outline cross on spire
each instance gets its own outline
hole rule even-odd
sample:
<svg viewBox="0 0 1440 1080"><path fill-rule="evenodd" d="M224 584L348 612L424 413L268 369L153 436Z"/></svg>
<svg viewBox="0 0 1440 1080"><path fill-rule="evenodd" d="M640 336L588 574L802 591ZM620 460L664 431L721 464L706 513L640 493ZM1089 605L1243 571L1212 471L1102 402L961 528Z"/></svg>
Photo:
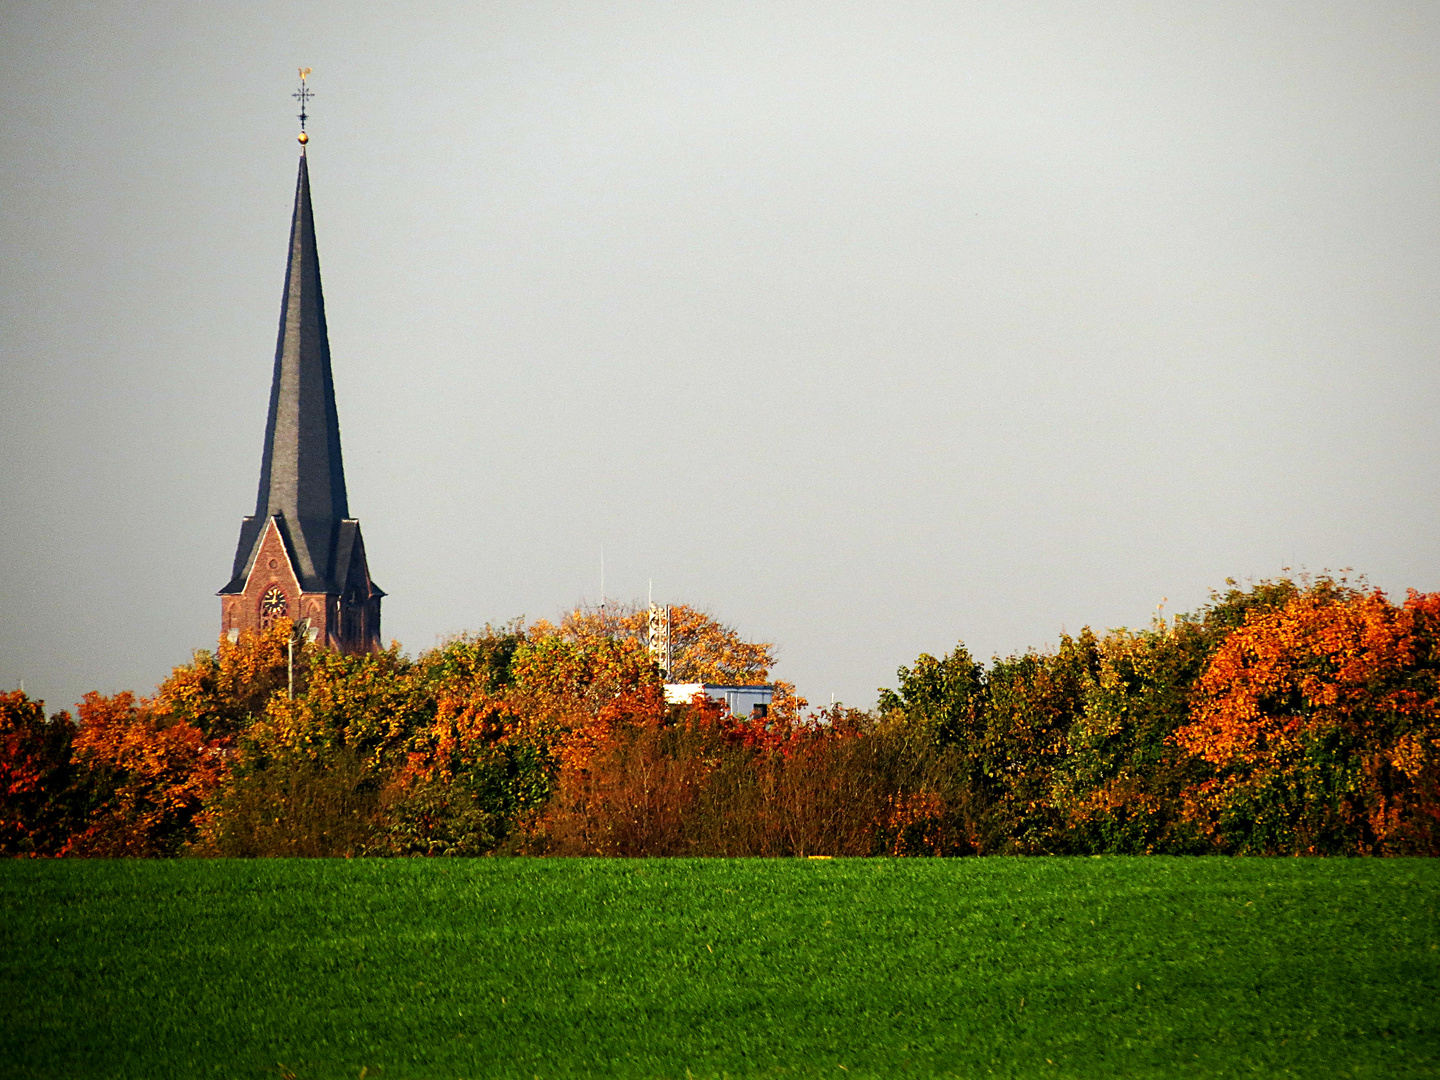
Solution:
<svg viewBox="0 0 1440 1080"><path fill-rule="evenodd" d="M303 146L309 141L305 126L308 118L306 108L308 101L315 95L308 89L307 78L311 71L309 67L298 68L300 83L299 89L291 96L300 102L300 112L298 116L300 123L300 129L299 141Z"/></svg>

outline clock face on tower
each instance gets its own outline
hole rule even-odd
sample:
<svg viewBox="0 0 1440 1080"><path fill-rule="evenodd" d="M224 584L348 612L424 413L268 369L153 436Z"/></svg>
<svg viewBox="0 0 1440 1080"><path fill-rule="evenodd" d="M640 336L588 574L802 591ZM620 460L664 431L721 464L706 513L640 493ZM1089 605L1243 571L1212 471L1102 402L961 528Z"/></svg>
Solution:
<svg viewBox="0 0 1440 1080"><path fill-rule="evenodd" d="M287 601L284 592L277 586L272 586L264 594L261 601L261 611L262 623L268 626L274 619L285 616L287 609Z"/></svg>

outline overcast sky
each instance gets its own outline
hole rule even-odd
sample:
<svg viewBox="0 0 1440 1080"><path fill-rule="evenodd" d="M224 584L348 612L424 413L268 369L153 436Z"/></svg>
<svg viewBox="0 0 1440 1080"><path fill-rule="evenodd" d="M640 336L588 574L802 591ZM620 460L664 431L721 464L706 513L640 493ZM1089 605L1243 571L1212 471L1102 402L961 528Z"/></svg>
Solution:
<svg viewBox="0 0 1440 1080"><path fill-rule="evenodd" d="M1440 6L1433 3L927 2L308 4L9 3L0 9L0 680L67 707L88 689L146 691L215 636L241 518L254 507L296 168L295 68L312 67L310 167L350 498L385 598L383 634L415 653L454 633L599 598L602 547L608 596L690 602L779 647L778 671L812 699L869 705L901 664L964 641L982 658L1054 643L1062 630L1147 625L1156 608L1192 610L1227 579L1348 566L1391 592L1440 589L1436 348L1440 346Z"/></svg>

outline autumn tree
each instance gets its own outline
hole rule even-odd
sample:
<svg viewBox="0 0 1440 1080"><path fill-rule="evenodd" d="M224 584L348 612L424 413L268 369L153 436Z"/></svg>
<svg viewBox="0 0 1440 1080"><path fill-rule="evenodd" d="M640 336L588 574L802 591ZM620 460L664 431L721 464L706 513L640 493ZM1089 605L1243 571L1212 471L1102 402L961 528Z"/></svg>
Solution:
<svg viewBox="0 0 1440 1080"><path fill-rule="evenodd" d="M281 687L270 694L262 711L236 734L224 779L201 818L196 851L204 854L325 856L365 854L377 834L384 789L394 771L403 763L409 739L433 715L434 699L415 665L395 649L351 655L308 644L305 648L306 677L293 697Z"/></svg>
<svg viewBox="0 0 1440 1080"><path fill-rule="evenodd" d="M1251 616L1279 609L1310 585L1306 581L1283 577L1241 585L1232 578L1197 612L1167 618L1160 612L1146 630L1111 630L1098 644L1098 666L1085 691L1084 705L1068 733L1066 758L1056 767L1054 800L1064 833L1064 849L1077 853L1190 854L1210 850L1211 843L1185 811L1183 793L1210 775L1210 766L1178 746L1173 735L1190 721L1195 684L1224 640Z"/></svg>
<svg viewBox="0 0 1440 1080"><path fill-rule="evenodd" d="M1440 594L1413 594L1400 606L1370 588L1324 577L1229 585L1199 612L1137 629L1062 636L1057 648L977 662L963 646L902 668L874 714L838 706L813 712L781 682L768 717L732 717L716 702L666 703L660 672L646 649L647 613L638 607L576 610L556 624L491 626L410 658L397 649L346 656L294 637L288 621L196 653L149 697L87 695L76 724L18 693L0 695L0 851L6 854L471 855L500 850L582 854L955 854L969 852L1307 852L1440 853ZM770 678L774 650L689 607L674 608L677 680L752 684Z"/></svg>
<svg viewBox="0 0 1440 1080"><path fill-rule="evenodd" d="M206 810L197 851L237 855L484 854L510 838L518 823L537 812L549 797L563 760L583 762L597 738L628 711L644 708L651 716L664 710L657 670L633 641L606 637L587 642L531 632L518 625L462 637L411 660L393 649L354 656L318 649L307 651L305 684L293 695L273 693L261 713L237 734L226 782Z"/></svg>
<svg viewBox="0 0 1440 1080"><path fill-rule="evenodd" d="M720 684L765 684L775 663L773 643L746 641L736 629L689 605L671 605L671 642L675 661L670 681L685 683L704 682ZM632 604L609 604L602 608L579 606L564 616L557 627L543 620L530 626L531 637L553 636L585 645L606 638L628 640L642 647L648 644L648 607Z"/></svg>
<svg viewBox="0 0 1440 1080"><path fill-rule="evenodd" d="M880 709L947 751L946 767L951 777L951 802L967 807L964 830L972 845L985 852L1043 852L1056 850L1063 830L1052 796L1057 770L1065 759L1069 729L1081 712L1098 664L1098 644L1088 628L1076 639L1064 634L1055 653L1032 652L994 660L988 670L975 662L962 644L941 660L923 654L914 666L899 669L899 689L880 691Z"/></svg>
<svg viewBox="0 0 1440 1080"><path fill-rule="evenodd" d="M511 839L517 826L532 819L548 803L563 767L584 773L596 744L624 717L638 711L652 718L664 710L658 675L647 656L633 641L604 637L576 640L516 626L451 643L420 661L448 673L437 684L437 706L432 722L418 730L410 742L408 760L393 789L389 843L412 853L479 853Z"/></svg>
<svg viewBox="0 0 1440 1080"><path fill-rule="evenodd" d="M230 742L263 713L269 700L286 685L289 623L284 620L265 632L221 640L215 653L202 650L172 672L151 699L125 693L110 696L88 694L79 710L78 726L64 713L46 722L38 704L7 694L0 705L1 763L7 795L0 814L0 849L84 855L175 855L194 835L195 818L226 776ZM299 664L303 682L304 649Z"/></svg>
<svg viewBox="0 0 1440 1080"><path fill-rule="evenodd" d="M1096 670L1084 689L1082 706L1066 733L1066 757L1055 766L1052 798L1058 822L1057 848L1080 854L1200 853L1209 844L1183 819L1180 796L1183 789L1201 779L1208 771L1174 743L1173 733L1188 721L1191 688L1207 661L1214 643L1200 622L1172 620L1142 631L1115 629L1098 642Z"/></svg>
<svg viewBox="0 0 1440 1080"><path fill-rule="evenodd" d="M770 670L776 662L772 642L747 642L738 631L705 612L683 604L671 606L671 633L674 667L670 682L733 685L754 685L769 682L774 687L769 712L777 721L800 722L809 706L808 700L798 694L794 684L783 680L770 680ZM601 608L580 606L565 615L557 626L543 619L530 626L528 633L534 637L552 636L582 644L606 639L623 640L641 647L648 646L648 608L637 604L611 604Z"/></svg>
<svg viewBox="0 0 1440 1080"><path fill-rule="evenodd" d="M983 732L983 716L986 679L984 666L975 661L962 642L943 658L921 653L913 667L903 665L897 671L898 685L895 690L881 688L877 706L882 713L903 715L921 733L940 746L974 742Z"/></svg>
<svg viewBox="0 0 1440 1080"><path fill-rule="evenodd" d="M193 725L155 708L155 703L124 692L107 697L93 692L86 694L79 708L79 725L73 740L73 762L88 805L83 821L67 847L67 853L85 856L161 856L177 854L191 837L193 819L218 786L224 771L223 747Z"/></svg>
<svg viewBox="0 0 1440 1080"><path fill-rule="evenodd" d="M62 853L76 824L77 810L71 754L75 728L68 713L62 712L47 719L42 701L31 699L21 690L0 694L0 856L44 856Z"/></svg>
<svg viewBox="0 0 1440 1080"><path fill-rule="evenodd" d="M1277 609L1252 611L1225 640L1197 684L1192 720L1175 734L1176 744L1215 767L1215 775L1186 791L1187 813L1221 850L1260 853L1440 853L1440 594L1411 593L1403 605L1393 605L1380 590L1358 590L1324 577Z"/></svg>
<svg viewBox="0 0 1440 1080"><path fill-rule="evenodd" d="M292 651L290 647L294 626L288 618L279 618L261 631L240 633L234 641L222 636L215 651L197 650L189 663L177 666L156 691L154 709L193 725L210 737L229 739L262 715L271 698L286 689L290 681L292 654L299 687L305 687L310 657L316 655L319 647L305 642Z"/></svg>

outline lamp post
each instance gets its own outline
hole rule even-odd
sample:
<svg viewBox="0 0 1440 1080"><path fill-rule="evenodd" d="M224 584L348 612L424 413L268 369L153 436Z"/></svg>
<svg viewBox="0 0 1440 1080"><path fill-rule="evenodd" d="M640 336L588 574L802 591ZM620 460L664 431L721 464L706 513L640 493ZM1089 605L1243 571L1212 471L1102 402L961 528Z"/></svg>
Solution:
<svg viewBox="0 0 1440 1080"><path fill-rule="evenodd" d="M288 695L293 701L294 677L294 651L297 640L303 645L310 637L309 618L304 618L292 623L292 632L287 643L288 653Z"/></svg>

